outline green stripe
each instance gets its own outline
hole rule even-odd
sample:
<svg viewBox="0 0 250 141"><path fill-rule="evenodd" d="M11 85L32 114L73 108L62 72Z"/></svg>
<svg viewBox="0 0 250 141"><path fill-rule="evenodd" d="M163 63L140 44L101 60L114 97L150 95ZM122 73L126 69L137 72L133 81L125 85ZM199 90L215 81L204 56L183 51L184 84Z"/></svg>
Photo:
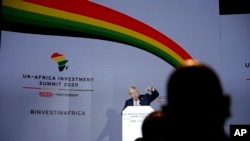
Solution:
<svg viewBox="0 0 250 141"><path fill-rule="evenodd" d="M95 26L64 19L62 19L55 17L48 16L40 14L33 13L4 6L2 12L2 19L5 21L10 21L18 23L22 23L31 25L35 25L53 28L60 29L68 30L85 33L89 34L96 35L110 39L112 41L116 41L121 43L125 43L133 46L150 52L167 62L174 67L178 66L180 63L168 53L164 52L158 48L151 44L128 35L108 29Z"/></svg>
<svg viewBox="0 0 250 141"><path fill-rule="evenodd" d="M58 62L58 66L64 66L68 61L69 60L66 60Z"/></svg>

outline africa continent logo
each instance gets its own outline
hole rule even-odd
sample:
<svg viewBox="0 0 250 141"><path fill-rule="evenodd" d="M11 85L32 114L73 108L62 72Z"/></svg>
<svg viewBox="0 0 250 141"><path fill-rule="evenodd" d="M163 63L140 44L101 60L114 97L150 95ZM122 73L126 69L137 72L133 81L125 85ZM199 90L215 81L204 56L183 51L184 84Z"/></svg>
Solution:
<svg viewBox="0 0 250 141"><path fill-rule="evenodd" d="M58 64L58 68L61 73L63 70L68 68L68 66L66 66L66 63L69 61L65 59L64 55L57 52L56 52L51 55L51 59Z"/></svg>

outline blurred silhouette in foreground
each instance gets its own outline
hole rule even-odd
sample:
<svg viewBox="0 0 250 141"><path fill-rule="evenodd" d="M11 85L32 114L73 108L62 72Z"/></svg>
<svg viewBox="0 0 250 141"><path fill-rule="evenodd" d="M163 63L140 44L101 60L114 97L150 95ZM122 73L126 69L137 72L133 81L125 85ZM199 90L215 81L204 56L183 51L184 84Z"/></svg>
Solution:
<svg viewBox="0 0 250 141"><path fill-rule="evenodd" d="M224 94L222 88L220 81L217 75L214 70L208 66L195 60L187 60L180 66L175 69L172 73L167 83L167 104L163 106L162 110L164 111L167 117L166 132L168 140L180 140L184 138L186 140L230 140L224 130L224 126L226 119L230 117L230 97Z"/></svg>
<svg viewBox="0 0 250 141"><path fill-rule="evenodd" d="M165 128L166 117L164 112L160 111L155 111L151 113L144 119L142 126L142 140L145 141L165 141L166 135L167 134Z"/></svg>

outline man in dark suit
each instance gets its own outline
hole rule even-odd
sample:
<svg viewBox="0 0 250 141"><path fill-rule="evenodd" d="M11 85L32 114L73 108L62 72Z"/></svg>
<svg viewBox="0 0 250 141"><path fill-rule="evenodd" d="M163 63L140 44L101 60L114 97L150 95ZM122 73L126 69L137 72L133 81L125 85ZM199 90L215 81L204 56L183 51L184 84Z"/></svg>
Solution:
<svg viewBox="0 0 250 141"><path fill-rule="evenodd" d="M139 94L138 90L135 86L131 86L129 89L129 94L131 97L131 98L126 100L125 103L124 107L123 107L122 111L128 106L146 106L150 105L150 103L156 99L159 95L158 91L153 87L147 87L146 90L147 93L145 94Z"/></svg>

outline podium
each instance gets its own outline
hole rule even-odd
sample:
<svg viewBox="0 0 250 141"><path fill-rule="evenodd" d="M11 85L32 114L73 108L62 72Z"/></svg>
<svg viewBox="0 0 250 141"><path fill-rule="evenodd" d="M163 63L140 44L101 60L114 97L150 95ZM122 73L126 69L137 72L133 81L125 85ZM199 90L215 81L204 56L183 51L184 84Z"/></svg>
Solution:
<svg viewBox="0 0 250 141"><path fill-rule="evenodd" d="M128 106L127 108L123 110L122 115L122 141L134 141L136 138L141 137L142 137L142 124L146 116L147 116L152 112L155 110L150 106Z"/></svg>

